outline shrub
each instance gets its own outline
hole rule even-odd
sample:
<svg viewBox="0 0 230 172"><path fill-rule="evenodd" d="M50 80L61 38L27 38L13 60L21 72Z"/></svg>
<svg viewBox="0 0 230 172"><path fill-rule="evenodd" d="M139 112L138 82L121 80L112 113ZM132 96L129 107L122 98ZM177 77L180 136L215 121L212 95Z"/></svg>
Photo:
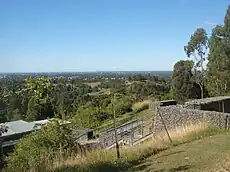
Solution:
<svg viewBox="0 0 230 172"><path fill-rule="evenodd" d="M56 120L49 123L40 130L29 135L20 140L20 141L16 146L14 151L8 158L8 164L5 171L15 171L16 168L18 172L19 171L46 171L46 166L49 161L52 165L53 160L59 156L63 157L71 152L71 151L76 150L71 136L72 132L70 128L65 125L60 125Z"/></svg>
<svg viewBox="0 0 230 172"><path fill-rule="evenodd" d="M135 112L140 112L144 110L149 109L150 101L146 101L148 100L141 102L136 102L138 103L134 104L133 109Z"/></svg>
<svg viewBox="0 0 230 172"><path fill-rule="evenodd" d="M119 98L117 98L111 102L107 108L107 111L111 114L113 114L113 108L114 108L116 115L122 115L126 113L132 112L132 105L133 101L131 97L126 96L122 96Z"/></svg>

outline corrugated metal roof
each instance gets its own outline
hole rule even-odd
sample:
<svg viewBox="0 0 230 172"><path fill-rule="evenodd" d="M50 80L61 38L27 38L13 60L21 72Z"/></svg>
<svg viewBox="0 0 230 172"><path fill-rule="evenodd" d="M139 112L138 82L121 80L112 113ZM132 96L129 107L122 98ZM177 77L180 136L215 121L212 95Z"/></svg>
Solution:
<svg viewBox="0 0 230 172"><path fill-rule="evenodd" d="M43 120L42 120L30 122L30 124L37 125L43 125L49 122L49 120L47 119Z"/></svg>
<svg viewBox="0 0 230 172"><path fill-rule="evenodd" d="M0 124L0 125L4 125L8 127L7 130L7 132L3 133L2 136L7 136L15 134L28 132L32 131L36 129L40 129L42 125L47 124L49 121L49 119L46 119L44 120L35 121L31 122L27 122L22 120L14 121L3 123ZM62 126L62 124L68 124L72 122L66 121L59 120L59 122Z"/></svg>
<svg viewBox="0 0 230 172"><path fill-rule="evenodd" d="M7 132L3 133L2 136L6 136L15 134L27 132L35 130L34 129L34 124L30 123L27 122L22 120L17 120L19 121L13 121L4 123L3 125L7 126L8 128L7 127Z"/></svg>
<svg viewBox="0 0 230 172"><path fill-rule="evenodd" d="M222 101L228 99L230 99L230 96L220 96L216 97L212 97L201 99L196 99L189 102L184 103L187 104L199 104L197 105L201 104L205 104L218 101Z"/></svg>

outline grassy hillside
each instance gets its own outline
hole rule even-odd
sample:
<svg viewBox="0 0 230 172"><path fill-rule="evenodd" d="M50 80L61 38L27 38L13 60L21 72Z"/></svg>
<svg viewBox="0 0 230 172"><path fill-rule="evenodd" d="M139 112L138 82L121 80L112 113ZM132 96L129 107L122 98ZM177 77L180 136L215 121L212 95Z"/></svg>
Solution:
<svg viewBox="0 0 230 172"><path fill-rule="evenodd" d="M150 100L143 100L145 101L135 103L132 108L133 110L133 112L127 113L121 116L116 118L117 124L117 126L121 125L129 121L134 119L138 119L142 118L145 122L146 119L148 121L153 119L154 117L155 109L154 104L155 103ZM98 128L99 131L106 130L104 129L112 128L114 125L113 119L108 119L110 120L105 120ZM146 107L147 104L147 109ZM96 129L95 131L97 131Z"/></svg>
<svg viewBox="0 0 230 172"><path fill-rule="evenodd" d="M170 132L174 143L173 146L168 142L166 135L159 137L155 140L152 140L132 148L124 149L121 150L122 159L116 162L115 151L108 152L106 151L89 153L87 157L80 160L78 159L70 159L57 165L54 171L59 172L65 171L69 172L88 171L103 172L110 171L115 172L122 171L161 172L174 172L178 171L199 172L216 170L218 167L215 168L216 164L226 159L226 157L230 155L230 133L216 129L206 125L201 124L188 126L180 130Z"/></svg>
<svg viewBox="0 0 230 172"><path fill-rule="evenodd" d="M220 166L221 167L214 168L217 163L224 161L228 155L229 157L230 151L230 133L223 133L217 135L208 137L192 142L177 146L150 157L140 163L136 166L132 168L132 171L140 171L145 172L149 171L162 172L185 171L192 172L215 171L224 167Z"/></svg>
<svg viewBox="0 0 230 172"><path fill-rule="evenodd" d="M161 137L157 137L153 140L148 141L142 144L131 147L123 148L121 150L121 159L117 160L115 150L101 150L90 152L83 157L79 157L75 155L70 157L64 157L59 156L53 160L44 160L48 157L44 157L42 167L40 168L42 171L63 172L92 172L121 171L137 171L144 170L148 171L149 168L153 168L163 169L159 166L158 168L157 164L150 166L154 163L149 163L149 167L144 162L153 158L153 160L158 153L168 149L174 151L172 152L178 151L173 149L179 149L179 147L174 147L182 144L208 136L213 135L220 132L224 132L216 128L203 124L197 124L184 127L175 131L169 131L173 141L173 145L169 143L169 141L166 135L161 135ZM182 145L182 148L187 150L189 146ZM226 150L225 149L224 145L222 150ZM202 148L203 150L202 146L197 149ZM179 165L179 162L175 165ZM164 157L162 153L162 158ZM170 169L170 162L169 167ZM30 170L33 171L33 169Z"/></svg>

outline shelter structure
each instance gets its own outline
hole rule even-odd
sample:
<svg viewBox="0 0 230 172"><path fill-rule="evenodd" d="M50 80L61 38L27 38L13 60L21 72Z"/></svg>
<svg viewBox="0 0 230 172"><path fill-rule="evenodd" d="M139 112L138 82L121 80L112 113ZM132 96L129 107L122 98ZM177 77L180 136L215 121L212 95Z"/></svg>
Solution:
<svg viewBox="0 0 230 172"><path fill-rule="evenodd" d="M185 103L184 107L190 109L195 109L207 111L214 111L219 112L230 113L230 96L219 96L217 97L212 97L201 99L196 99Z"/></svg>
<svg viewBox="0 0 230 172"><path fill-rule="evenodd" d="M5 126L7 128L6 132L2 133L0 137L1 144L1 148L3 152L3 153L12 151L15 144L18 143L21 138L26 135L41 129L42 127L43 126L47 124L52 119L44 119L46 120L42 120L36 121L28 122L21 120L14 121L3 123L0 124L1 126ZM59 121L61 125L64 124L68 124L71 122L67 121Z"/></svg>

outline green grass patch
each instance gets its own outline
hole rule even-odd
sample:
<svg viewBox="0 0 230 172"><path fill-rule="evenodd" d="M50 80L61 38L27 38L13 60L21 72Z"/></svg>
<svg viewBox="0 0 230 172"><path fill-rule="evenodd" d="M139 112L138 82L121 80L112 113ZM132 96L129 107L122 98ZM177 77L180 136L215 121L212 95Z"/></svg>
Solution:
<svg viewBox="0 0 230 172"><path fill-rule="evenodd" d="M183 171L194 172L213 171L214 166L225 159L230 153L230 132L219 134L212 136L203 138L192 142L185 143L162 152L156 155L150 157L146 159L137 165L133 167L131 171L160 171L164 172ZM212 133L207 132L212 135ZM203 135L207 136L207 134Z"/></svg>

